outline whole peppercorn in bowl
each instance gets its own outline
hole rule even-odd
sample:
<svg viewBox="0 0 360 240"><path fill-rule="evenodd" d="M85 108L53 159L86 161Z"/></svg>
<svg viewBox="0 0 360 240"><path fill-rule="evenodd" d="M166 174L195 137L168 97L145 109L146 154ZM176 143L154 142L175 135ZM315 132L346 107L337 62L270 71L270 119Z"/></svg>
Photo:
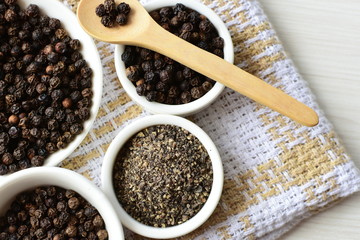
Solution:
<svg viewBox="0 0 360 240"><path fill-rule="evenodd" d="M224 88L222 84L216 82L184 66L165 56L147 49L132 46L116 45L115 52L115 65L118 76L123 87L132 99L147 110L153 113L158 113L185 116L198 112L207 107L220 95ZM164 28L181 38L232 63L234 59L233 44L229 31L218 15L206 6L196 1L186 0L173 0L169 1L161 0L156 0L143 5L154 20Z"/></svg>
<svg viewBox="0 0 360 240"><path fill-rule="evenodd" d="M120 131L109 147L105 155L101 174L103 190L113 204L122 223L132 231L146 237L161 239L180 237L196 229L208 219L215 209L221 196L223 184L223 168L220 156L215 145L209 137L200 127L186 119L178 116L158 114L139 119Z"/></svg>
<svg viewBox="0 0 360 240"><path fill-rule="evenodd" d="M55 0L10 0L0 2L0 16L5 11L6 18L2 20L0 28L1 33L0 52L0 178L17 171L31 167L44 166L55 166L72 153L85 137L95 119L100 103L102 91L102 70L98 51L92 39L80 27L73 12L60 2Z"/></svg>
<svg viewBox="0 0 360 240"><path fill-rule="evenodd" d="M86 178L72 171L66 169L51 167L42 167L23 170L12 174L0 182L0 239L89 239L112 240L124 240L124 235L120 221L111 203L102 191Z"/></svg>

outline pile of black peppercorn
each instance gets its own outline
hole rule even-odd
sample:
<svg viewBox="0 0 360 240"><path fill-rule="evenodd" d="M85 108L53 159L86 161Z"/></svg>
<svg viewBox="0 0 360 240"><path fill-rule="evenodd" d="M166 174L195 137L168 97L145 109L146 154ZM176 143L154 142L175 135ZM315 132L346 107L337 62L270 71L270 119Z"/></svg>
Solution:
<svg viewBox="0 0 360 240"><path fill-rule="evenodd" d="M101 17L101 22L105 27L109 27L110 28L116 26L116 24L123 25L127 24L128 18L128 13L129 15L131 9L129 5L124 2L123 2L116 6L116 4L114 0L105 0L103 4L98 5L95 10L96 15L100 17Z"/></svg>
<svg viewBox="0 0 360 240"><path fill-rule="evenodd" d="M67 146L83 129L83 122L89 118L92 101L92 71L89 67L79 51L80 47L79 40L70 38L58 19L41 14L38 6L31 4L25 9L21 9L15 0L0 0L0 176L33 166L41 166L48 155Z"/></svg>
<svg viewBox="0 0 360 240"><path fill-rule="evenodd" d="M148 101L154 101L167 104L175 105L188 103L201 97L206 93L211 90L215 82L214 81L167 57L144 48L130 46L126 46L122 58L125 64L127 77L135 85L138 95L145 96ZM224 42L210 21L203 15L180 4L176 4L176 6L163 8L150 12L152 18L165 29L185 40L203 49L223 58L223 52Z"/></svg>
<svg viewBox="0 0 360 240"><path fill-rule="evenodd" d="M108 239L108 234L103 219L94 207L76 192L53 186L39 187L33 190L24 192L18 195L12 203L10 208L4 216L0 217L0 240L15 240L20 239L24 240L41 239L60 240L73 239L103 240Z"/></svg>

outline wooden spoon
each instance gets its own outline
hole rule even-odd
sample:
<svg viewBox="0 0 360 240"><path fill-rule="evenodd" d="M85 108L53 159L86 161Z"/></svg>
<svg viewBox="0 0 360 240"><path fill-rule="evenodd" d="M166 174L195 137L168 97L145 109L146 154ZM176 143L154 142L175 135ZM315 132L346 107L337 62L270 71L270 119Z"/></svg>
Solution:
<svg viewBox="0 0 360 240"><path fill-rule="evenodd" d="M133 45L147 48L167 56L192 69L258 102L306 126L314 126L318 124L319 119L315 111L286 94L280 90L271 86L262 80L246 72L230 63L215 55L207 52L166 31L153 20L141 4L136 0L120 0L130 5L131 11L128 17L128 23L124 26L109 28L104 27L101 23L99 18L95 13L95 9L103 0L83 0L79 3L77 14L80 24L89 35L101 41L117 44Z"/></svg>

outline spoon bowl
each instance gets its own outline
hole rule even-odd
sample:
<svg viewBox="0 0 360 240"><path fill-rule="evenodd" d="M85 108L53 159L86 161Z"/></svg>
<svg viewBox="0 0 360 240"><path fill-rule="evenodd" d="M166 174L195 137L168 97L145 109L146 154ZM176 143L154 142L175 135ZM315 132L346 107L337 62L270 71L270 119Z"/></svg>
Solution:
<svg viewBox="0 0 360 240"><path fill-rule="evenodd" d="M96 39L101 41L118 44L118 43L127 44L132 44L141 45L142 41L143 32L145 32L152 24L156 24L142 5L136 0L121 0L121 2L124 2L130 5L131 10L128 16L128 21L126 25L121 26L117 25L111 28L108 28L102 25L99 17L95 14L95 10L97 6L103 2L102 0L84 0L79 3L77 14L79 21L81 25L87 33Z"/></svg>
<svg viewBox="0 0 360 240"><path fill-rule="evenodd" d="M135 45L149 49L164 55L238 92L306 126L314 126L318 124L319 119L315 111L278 89L268 84L262 80L250 74L217 56L199 48L168 32L156 23L137 0L124 0L131 8L128 23L124 26L109 28L102 26L100 19L95 13L96 8L103 0L82 0L79 5L78 10L78 19L81 25L88 34L101 41L117 44Z"/></svg>

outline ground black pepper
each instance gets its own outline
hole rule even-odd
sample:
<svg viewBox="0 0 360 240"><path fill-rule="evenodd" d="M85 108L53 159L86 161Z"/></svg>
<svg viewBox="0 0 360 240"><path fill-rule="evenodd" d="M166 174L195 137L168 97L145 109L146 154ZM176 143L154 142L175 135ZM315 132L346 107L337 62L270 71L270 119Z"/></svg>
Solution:
<svg viewBox="0 0 360 240"><path fill-rule="evenodd" d="M124 146L117 156L113 171L113 180L116 196L120 203L127 213L140 222L149 226L160 227L174 226L182 223L193 217L202 207L206 201L210 193L212 182L212 168L210 159L208 154L204 147L196 137L183 128L171 125L156 125L145 129L133 136Z"/></svg>
<svg viewBox="0 0 360 240"><path fill-rule="evenodd" d="M196 100L212 89L214 81L182 65L167 57L143 48L130 46L126 46L121 58L125 64L127 77L131 80L136 87L137 95L145 96L147 100L152 101L169 104L184 104ZM163 8L150 12L152 18L165 29L191 43L222 58L224 57L223 49L224 47L224 40L220 37L211 22L203 15L186 7L181 4L176 4L176 6ZM169 88L173 91L168 92ZM146 81L137 81L142 79Z"/></svg>
<svg viewBox="0 0 360 240"><path fill-rule="evenodd" d="M41 14L38 6L31 4L26 9L21 9L14 0L8 0L0 3L0 118L0 176L5 174L29 167L42 165L48 155L67 145L83 128L81 124L90 117L92 72L79 51L80 47L79 40L70 38L58 19L52 18ZM68 114L78 115L70 125L65 121ZM1 18L3 15L7 15L3 22Z"/></svg>
<svg viewBox="0 0 360 240"><path fill-rule="evenodd" d="M103 220L96 209L76 192L53 186L42 186L30 191L20 193L11 204L10 209L6 212L4 216L0 216L0 240L23 239L49 239L53 240L76 239L97 239L104 240L108 239L108 234ZM88 211L88 215L83 213Z"/></svg>
<svg viewBox="0 0 360 240"><path fill-rule="evenodd" d="M127 23L129 14L131 9L129 5L124 2L123 2L116 6L116 4L114 0L105 0L102 4L98 5L95 10L96 15L101 18L101 22L105 27L109 27L109 28L113 27L117 25L124 25Z"/></svg>

